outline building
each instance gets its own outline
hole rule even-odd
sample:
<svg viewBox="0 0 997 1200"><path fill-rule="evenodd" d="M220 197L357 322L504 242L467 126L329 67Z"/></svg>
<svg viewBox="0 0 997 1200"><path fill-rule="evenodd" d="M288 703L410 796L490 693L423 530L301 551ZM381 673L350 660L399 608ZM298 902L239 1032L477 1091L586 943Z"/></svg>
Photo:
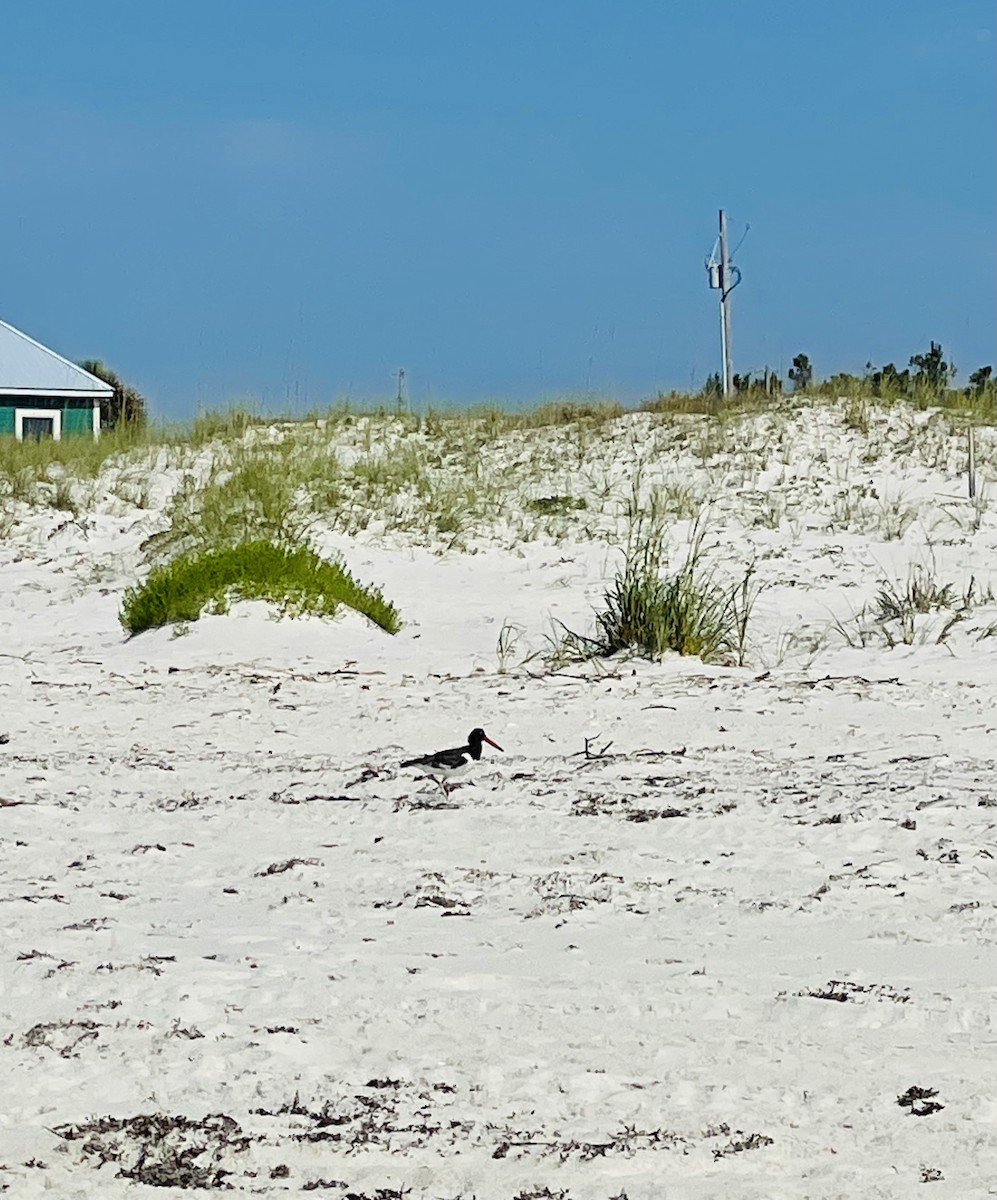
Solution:
<svg viewBox="0 0 997 1200"><path fill-rule="evenodd" d="M103 381L4 322L0 320L0 436L13 434L17 439L51 437L55 439L80 434L99 438L101 403L113 397L113 389Z"/></svg>

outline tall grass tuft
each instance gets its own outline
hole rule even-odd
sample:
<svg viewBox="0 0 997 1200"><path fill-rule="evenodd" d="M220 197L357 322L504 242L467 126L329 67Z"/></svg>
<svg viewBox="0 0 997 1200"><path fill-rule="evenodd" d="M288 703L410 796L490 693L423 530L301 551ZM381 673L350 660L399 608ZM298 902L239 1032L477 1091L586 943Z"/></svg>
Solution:
<svg viewBox="0 0 997 1200"><path fill-rule="evenodd" d="M864 607L849 620L835 618L831 627L850 647L863 648L871 644L881 644L891 649L901 645L945 644L955 627L968 619L973 609L994 603L994 595L990 586L981 586L973 576L961 591L951 582L940 582L932 564L911 564L906 581L886 579L880 582L872 605ZM989 630L984 630L979 636L991 636Z"/></svg>
<svg viewBox="0 0 997 1200"><path fill-rule="evenodd" d="M264 423L265 419L242 405L234 405L225 410L212 410L200 412L196 415L189 433L189 441L195 446L203 445L215 439L226 439L241 438L252 425Z"/></svg>
<svg viewBox="0 0 997 1200"><path fill-rule="evenodd" d="M606 656L624 649L635 649L652 659L659 659L668 651L699 657L705 662L745 662L747 623L754 598L750 566L740 584L728 591L709 573L703 571L701 536L695 538L684 563L673 575L662 578L660 548L648 539L631 551L609 590L604 593L604 608L596 614L598 651Z"/></svg>
<svg viewBox="0 0 997 1200"><path fill-rule="evenodd" d="M153 569L143 583L125 591L119 620L130 636L171 623L195 621L207 607L223 612L232 599L263 599L276 604L289 615L314 614L332 617L342 604L359 612L389 633L395 633L402 627L396 607L385 600L378 589L360 585L342 564L325 560L306 547L289 547L265 541L249 541L217 550L187 553Z"/></svg>

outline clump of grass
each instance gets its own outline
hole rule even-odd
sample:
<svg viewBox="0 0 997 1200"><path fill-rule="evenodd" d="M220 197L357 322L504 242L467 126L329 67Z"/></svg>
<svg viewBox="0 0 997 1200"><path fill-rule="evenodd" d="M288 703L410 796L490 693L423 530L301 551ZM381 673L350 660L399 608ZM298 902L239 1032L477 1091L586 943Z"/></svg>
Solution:
<svg viewBox="0 0 997 1200"><path fill-rule="evenodd" d="M993 596L989 589L981 588L972 576L960 595L953 583L940 583L928 567L918 563L910 569L906 583L884 581L877 592L872 615L884 641L890 647L900 644L913 645L921 634L921 640L927 640L928 630L919 628L918 617L945 611L949 614L939 629L930 631L936 644L943 644L954 627L966 618L973 608L992 601Z"/></svg>
<svg viewBox="0 0 997 1200"><path fill-rule="evenodd" d="M695 393L672 390L666 393L659 390L655 396L647 398L640 405L640 411L662 414L683 415L706 415L715 416L731 412L754 412L775 410L791 404L792 399L777 392L767 393L763 387L753 387L733 392L726 399L721 392L704 389Z"/></svg>
<svg viewBox="0 0 997 1200"><path fill-rule="evenodd" d="M82 507L77 496L72 479L63 476L56 479L52 488L51 504L54 509L68 512L75 517L79 516Z"/></svg>
<svg viewBox="0 0 997 1200"><path fill-rule="evenodd" d="M905 584L890 580L882 582L875 598L875 618L881 621L912 621L916 615L954 607L956 590L953 583L941 583L924 564L916 564L911 569ZM975 584L971 579L969 587L970 596L975 589Z"/></svg>
<svg viewBox="0 0 997 1200"><path fill-rule="evenodd" d="M200 482L188 474L174 493L167 508L169 527L150 536L142 546L152 560L197 551L215 550L245 542L270 541L293 546L301 542L313 517L307 506L299 504L297 493L304 455L293 456L293 443L256 447L237 444L228 455L221 455L212 463L207 479Z"/></svg>
<svg viewBox="0 0 997 1200"><path fill-rule="evenodd" d="M878 506L879 532L883 540L901 540L912 524L916 521L918 514L917 510L913 505L906 502L902 495L880 498Z"/></svg>
<svg viewBox="0 0 997 1200"><path fill-rule="evenodd" d="M652 659L659 659L668 651L699 657L705 662L728 661L744 662L748 619L754 596L750 581L754 570L749 567L740 585L728 591L709 574L702 570L702 533L695 536L684 564L673 575L662 578L660 550L653 538L637 546L627 557L622 571L618 573L610 589L604 593L604 608L596 614L598 633L596 640L601 654L609 655L623 649L635 649Z"/></svg>
<svg viewBox="0 0 997 1200"><path fill-rule="evenodd" d="M586 422L598 425L614 420L623 415L626 411L622 405L612 400L587 399L581 400L566 399L545 403L522 419L522 424L526 427L560 426Z"/></svg>
<svg viewBox="0 0 997 1200"><path fill-rule="evenodd" d="M505 620L498 636L496 647L499 674L506 673L509 662L525 633L524 627Z"/></svg>
<svg viewBox="0 0 997 1200"><path fill-rule="evenodd" d="M387 450L370 453L358 459L353 465L352 474L361 484L367 495L392 496L408 488L418 491L421 484L425 488L426 469L420 447L407 443L402 443Z"/></svg>
<svg viewBox="0 0 997 1200"><path fill-rule="evenodd" d="M586 499L573 497L569 495L556 494L528 499L525 506L530 510L541 515L565 515L575 511L586 510L587 504Z"/></svg>
<svg viewBox="0 0 997 1200"><path fill-rule="evenodd" d="M104 431L98 442L87 436L67 436L58 441L51 438L18 440L0 435L0 498L32 505L48 504L78 514L95 496L91 489L80 489L74 495L72 483L97 479L109 458L134 452L153 444L160 435L159 430L150 428L140 429L127 425L115 430Z"/></svg>
<svg viewBox="0 0 997 1200"><path fill-rule="evenodd" d="M672 480L655 488L652 497L652 503L678 520L695 520L703 510L706 500L705 491L698 487Z"/></svg>
<svg viewBox="0 0 997 1200"><path fill-rule="evenodd" d="M753 585L754 566L749 566L739 584L726 588L704 564L703 538L706 530L703 518L696 521L684 564L672 575L663 576L665 516L653 491L645 506L639 502L639 481L635 481L632 495L627 506L628 534L623 566L603 596L603 607L596 612L596 635L590 638L565 629L559 652L578 658L607 657L623 650L634 650L655 661L669 651L700 658L705 662L734 662L744 666L747 648L747 629L757 589Z"/></svg>
<svg viewBox="0 0 997 1200"><path fill-rule="evenodd" d="M242 437L252 425L261 423L263 419L242 405L235 405L226 410L212 410L199 413L195 418L190 431L190 440L193 445L197 446L218 438L227 439Z"/></svg>
<svg viewBox="0 0 997 1200"><path fill-rule="evenodd" d="M12 501L32 504L36 501L38 494L38 474L29 467L15 467L4 472L0 463L0 483L6 484L5 493Z"/></svg>
<svg viewBox="0 0 997 1200"><path fill-rule="evenodd" d="M879 585L872 606L865 606L850 622L837 619L833 622L834 629L851 647L860 648L879 643L891 649L899 645L944 644L955 627L967 618L974 608L993 602L993 593L989 587L981 587L973 576L960 592L952 582L941 583L930 566L915 563L909 570L906 581L886 580ZM931 615L940 619L925 621Z"/></svg>
<svg viewBox="0 0 997 1200"><path fill-rule="evenodd" d="M845 428L859 433L864 436L868 435L871 423L870 416L870 405L866 399L858 397L853 397L846 401L843 411L843 421Z"/></svg>
<svg viewBox="0 0 997 1200"><path fill-rule="evenodd" d="M130 636L171 623L195 621L209 607L223 612L233 599L263 599L276 604L288 615L312 614L332 617L342 604L357 611L391 634L402 626L395 606L385 600L378 589L360 585L342 564L325 560L306 547L289 547L265 541L249 541L218 550L188 553L153 569L143 583L126 591L119 620Z"/></svg>
<svg viewBox="0 0 997 1200"><path fill-rule="evenodd" d="M667 393L659 392L654 396L643 401L640 406L641 411L660 414L705 415L715 415L720 406L716 396L681 392L673 389Z"/></svg>

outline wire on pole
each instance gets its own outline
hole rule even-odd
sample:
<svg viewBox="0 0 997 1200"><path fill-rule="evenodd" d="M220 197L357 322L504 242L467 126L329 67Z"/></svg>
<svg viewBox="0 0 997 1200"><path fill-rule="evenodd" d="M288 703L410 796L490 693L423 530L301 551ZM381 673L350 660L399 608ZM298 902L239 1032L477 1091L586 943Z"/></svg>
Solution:
<svg viewBox="0 0 997 1200"><path fill-rule="evenodd" d="M722 392L725 399L729 396L732 384L732 375L730 294L741 281L741 271L732 263L732 253L728 250L727 231L727 216L722 208L719 212L719 233L710 255L705 264L708 274L710 289L720 291L721 346L722 358ZM743 235L738 247L743 243Z"/></svg>

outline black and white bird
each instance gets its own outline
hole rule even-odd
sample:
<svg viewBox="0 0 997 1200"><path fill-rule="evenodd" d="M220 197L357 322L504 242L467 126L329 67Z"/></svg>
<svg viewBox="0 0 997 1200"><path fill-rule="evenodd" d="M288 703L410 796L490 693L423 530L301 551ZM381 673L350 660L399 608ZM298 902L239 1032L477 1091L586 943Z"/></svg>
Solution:
<svg viewBox="0 0 997 1200"><path fill-rule="evenodd" d="M481 760L483 744L487 744L502 752L502 747L486 735L483 729L475 728L469 733L467 745L436 751L401 763L401 768L418 767L423 769L426 775L434 779L447 792L446 781L467 768L471 760L476 761Z"/></svg>

